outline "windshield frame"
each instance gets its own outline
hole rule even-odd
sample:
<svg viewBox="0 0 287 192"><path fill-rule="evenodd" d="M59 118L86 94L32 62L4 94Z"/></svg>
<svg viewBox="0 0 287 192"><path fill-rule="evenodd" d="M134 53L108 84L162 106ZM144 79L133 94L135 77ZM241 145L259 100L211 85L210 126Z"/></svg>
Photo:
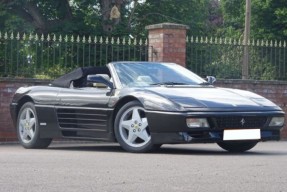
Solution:
<svg viewBox="0 0 287 192"><path fill-rule="evenodd" d="M113 62L109 64L111 66L112 70L111 70L117 85L116 87L120 88L129 87L129 88L136 87L144 87L165 86L180 86L180 87L184 86L190 87L207 85L207 81L200 77L196 74L186 68L174 63L154 62ZM175 82L170 80L166 81L155 81L154 78L155 74L151 73L153 69L154 70L162 71L162 69L166 70L166 68L168 72L173 72L178 78ZM150 83L140 84L131 84L137 80L130 73L134 72L135 74L137 69L137 74L141 74L136 77L144 77L146 81L150 81ZM171 77L167 76L162 76L167 78L171 79ZM123 70L130 70L129 73L125 71ZM132 80L130 81L126 80L129 78ZM150 72L147 76L146 72ZM138 69L134 68L138 66ZM145 70L139 70L140 68ZM182 79L179 82L178 79Z"/></svg>

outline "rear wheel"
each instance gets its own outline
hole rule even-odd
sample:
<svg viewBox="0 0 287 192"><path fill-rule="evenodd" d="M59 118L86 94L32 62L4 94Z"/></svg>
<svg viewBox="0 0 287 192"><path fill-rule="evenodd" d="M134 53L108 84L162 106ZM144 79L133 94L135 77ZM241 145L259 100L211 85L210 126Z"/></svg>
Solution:
<svg viewBox="0 0 287 192"><path fill-rule="evenodd" d="M226 142L218 142L217 144L222 148L225 150L229 151L230 152L244 152L249 150L253 148L258 142L256 141L230 141Z"/></svg>
<svg viewBox="0 0 287 192"><path fill-rule="evenodd" d="M131 152L135 152L137 153L150 151L156 148L151 141L151 137L149 128L147 118L145 114L145 111L140 102L136 101L131 101L123 106L119 111L116 117L114 125L115 125L114 129L116 138L119 143L124 150ZM158 144L158 149L160 146Z"/></svg>
<svg viewBox="0 0 287 192"><path fill-rule="evenodd" d="M19 141L24 148L47 148L51 142L53 140L51 139L46 139L40 138L40 133L39 129L38 120L35 108L33 103L29 102L27 102L20 109L17 121L17 134Z"/></svg>

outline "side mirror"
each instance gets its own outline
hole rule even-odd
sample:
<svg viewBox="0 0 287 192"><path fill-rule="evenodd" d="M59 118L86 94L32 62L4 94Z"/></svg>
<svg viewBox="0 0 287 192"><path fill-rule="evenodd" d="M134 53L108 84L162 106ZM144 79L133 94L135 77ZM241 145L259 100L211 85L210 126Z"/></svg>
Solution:
<svg viewBox="0 0 287 192"><path fill-rule="evenodd" d="M99 84L98 88L99 87L106 87L106 86L112 89L114 88L113 83L109 80L109 76L106 74L98 74L94 75L88 75L87 78L87 84L93 86L95 85L93 84ZM97 88L97 85L96 86Z"/></svg>
<svg viewBox="0 0 287 192"><path fill-rule="evenodd" d="M212 85L216 80L217 79L213 76L207 76L206 79L208 83Z"/></svg>

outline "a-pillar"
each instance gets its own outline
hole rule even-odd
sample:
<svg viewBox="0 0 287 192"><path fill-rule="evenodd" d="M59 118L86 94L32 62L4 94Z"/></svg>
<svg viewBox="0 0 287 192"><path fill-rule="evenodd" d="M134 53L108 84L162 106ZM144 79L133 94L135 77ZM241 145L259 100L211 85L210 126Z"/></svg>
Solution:
<svg viewBox="0 0 287 192"><path fill-rule="evenodd" d="M186 32L189 27L185 25L170 23L160 23L162 24L157 24L146 26L147 31L148 29L149 55L149 61L170 62L176 63L185 67L186 65Z"/></svg>

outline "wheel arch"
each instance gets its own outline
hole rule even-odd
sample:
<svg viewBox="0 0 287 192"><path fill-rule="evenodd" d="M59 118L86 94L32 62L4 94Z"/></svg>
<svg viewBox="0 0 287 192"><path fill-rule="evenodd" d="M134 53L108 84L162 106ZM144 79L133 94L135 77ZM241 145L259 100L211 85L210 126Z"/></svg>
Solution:
<svg viewBox="0 0 287 192"><path fill-rule="evenodd" d="M25 103L30 102L34 103L34 101L30 96L26 95L27 96L22 97L18 102L16 110L16 114L15 115L17 119L18 117L18 115L21 108Z"/></svg>

